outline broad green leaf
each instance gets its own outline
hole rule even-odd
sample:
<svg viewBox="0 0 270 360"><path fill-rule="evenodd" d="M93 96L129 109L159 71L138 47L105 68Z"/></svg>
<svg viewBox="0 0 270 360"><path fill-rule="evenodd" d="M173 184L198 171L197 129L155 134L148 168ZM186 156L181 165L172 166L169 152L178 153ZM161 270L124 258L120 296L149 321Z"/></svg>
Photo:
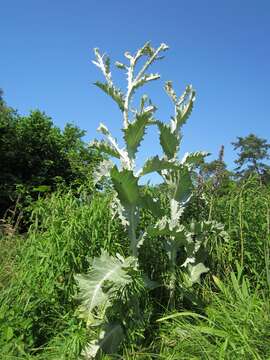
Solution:
<svg viewBox="0 0 270 360"><path fill-rule="evenodd" d="M79 288L79 296L81 299L84 308L91 312L97 307L103 306L110 301L110 291L104 292L103 287L109 282L111 285L111 290L120 288L131 282L132 278L126 273L126 268L132 266L135 260L131 257L124 259L120 259L109 255L106 251L102 251L100 257L94 257L91 268L88 274L84 275L80 274L75 276L75 280L77 281Z"/></svg>
<svg viewBox="0 0 270 360"><path fill-rule="evenodd" d="M90 146L95 148L101 152L106 153L106 154L114 157L120 159L120 155L118 151L109 143L108 142L103 140L100 141L96 140L95 140L90 143Z"/></svg>
<svg viewBox="0 0 270 360"><path fill-rule="evenodd" d="M97 86L107 94L117 103L119 107L122 112L124 111L124 96L120 89L117 89L114 85L110 85L107 83L103 83L98 81L94 83Z"/></svg>
<svg viewBox="0 0 270 360"><path fill-rule="evenodd" d="M160 140L160 144L164 152L169 159L176 157L179 148L180 142L180 135L174 132L171 132L171 127L159 121L154 122L156 123L159 128L160 134L159 138Z"/></svg>
<svg viewBox="0 0 270 360"><path fill-rule="evenodd" d="M127 147L128 153L131 158L134 158L135 155L141 142L142 141L145 134L145 130L148 123L152 115L151 112L145 112L141 114L136 114L136 117L134 122L128 124L128 127L125 129L123 129L124 133L124 137Z"/></svg>
<svg viewBox="0 0 270 360"><path fill-rule="evenodd" d="M133 172L129 170L125 169L119 171L116 166L114 166L111 171L111 178L115 189L121 202L121 203L124 207L136 205L138 203L139 199L139 193L138 178L134 176Z"/></svg>

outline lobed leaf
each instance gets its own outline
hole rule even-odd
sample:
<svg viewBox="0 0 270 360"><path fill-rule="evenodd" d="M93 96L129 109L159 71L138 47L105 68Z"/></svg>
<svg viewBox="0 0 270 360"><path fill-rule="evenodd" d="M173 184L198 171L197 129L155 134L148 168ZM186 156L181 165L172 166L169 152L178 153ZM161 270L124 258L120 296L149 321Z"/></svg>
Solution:
<svg viewBox="0 0 270 360"><path fill-rule="evenodd" d="M116 88L114 85L110 85L107 83L103 83L98 81L94 83L97 86L113 99L118 105L121 111L123 112L125 108L124 103L124 96L120 89Z"/></svg>
<svg viewBox="0 0 270 360"><path fill-rule="evenodd" d="M118 151L109 143L108 142L103 140L99 141L98 140L94 140L94 141L90 143L90 146L95 148L101 152L114 157L120 159L120 155Z"/></svg>
<svg viewBox="0 0 270 360"><path fill-rule="evenodd" d="M167 169L171 169L175 170L178 168L179 164L175 162L170 161L164 158L161 159L157 156L151 157L153 158L148 159L139 173L142 176L152 172L156 172L160 173L163 170Z"/></svg>
<svg viewBox="0 0 270 360"><path fill-rule="evenodd" d="M159 121L155 121L156 124L159 128L160 134L159 138L160 142L160 144L165 154L168 158L169 159L175 158L177 154L179 147L180 143L180 139L181 139L179 134L172 132L170 126L167 125Z"/></svg>
<svg viewBox="0 0 270 360"><path fill-rule="evenodd" d="M125 129L123 129L124 133L124 137L127 147L128 153L131 158L134 158L140 144L143 139L145 132L146 127L149 123L149 119L151 118L152 114L151 112L144 112L141 114L136 114L136 117L134 122L128 124L128 127Z"/></svg>

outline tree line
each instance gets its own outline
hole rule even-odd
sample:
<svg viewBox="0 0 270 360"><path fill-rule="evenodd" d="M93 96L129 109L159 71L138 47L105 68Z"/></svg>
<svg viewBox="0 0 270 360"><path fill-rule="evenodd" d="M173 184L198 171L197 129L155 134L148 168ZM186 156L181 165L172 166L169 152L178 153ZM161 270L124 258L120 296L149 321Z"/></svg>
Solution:
<svg viewBox="0 0 270 360"><path fill-rule="evenodd" d="M86 132L75 125L68 123L63 130L54 125L53 120L43 112L36 110L25 116L19 115L17 111L7 105L3 98L3 92L0 88L0 219L8 217L16 209L25 207L41 195L50 193L60 186L76 189L84 183L91 183L93 171L102 159L100 153L95 149L87 145L82 139ZM270 184L270 166L268 165L270 144L264 139L260 138L254 134L250 134L244 137L238 137L232 144L237 154L235 162L236 166L234 170L229 170L224 160L224 146L222 145L217 160L201 163L197 170L201 183L209 183L216 189L221 187L226 188L231 181L236 182L245 179L254 173L262 184Z"/></svg>

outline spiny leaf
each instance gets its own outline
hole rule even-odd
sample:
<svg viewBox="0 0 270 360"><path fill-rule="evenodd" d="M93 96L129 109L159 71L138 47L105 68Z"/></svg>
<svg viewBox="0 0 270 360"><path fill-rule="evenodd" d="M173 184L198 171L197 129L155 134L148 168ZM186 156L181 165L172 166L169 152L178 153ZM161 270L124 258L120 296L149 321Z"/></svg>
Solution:
<svg viewBox="0 0 270 360"><path fill-rule="evenodd" d="M166 169L176 169L178 168L178 164L175 162L168 161L167 159L161 159L157 156L156 156L147 160L142 169L140 172L141 177L142 176L152 172L159 172Z"/></svg>
<svg viewBox="0 0 270 360"><path fill-rule="evenodd" d="M172 130L175 131L179 131L179 130L186 122L188 118L192 112L195 99L195 92L192 88L192 86L187 86L187 87L184 93L180 98L179 102L176 106L176 117L172 120L171 125Z"/></svg>
<svg viewBox="0 0 270 360"><path fill-rule="evenodd" d="M129 124L127 128L123 130L124 132L124 138L126 142L129 155L132 158L134 158L136 152L145 134L145 130L148 123L152 115L151 112L145 112L141 114L136 114L136 117L134 122L130 123Z"/></svg>
<svg viewBox="0 0 270 360"><path fill-rule="evenodd" d="M168 158L169 159L176 157L180 142L180 135L176 133L171 132L170 126L167 125L159 121L155 121L159 128L160 134L159 138L160 140L160 144L164 152Z"/></svg>
<svg viewBox="0 0 270 360"><path fill-rule="evenodd" d="M181 161L182 164L186 164L196 166L200 165L204 160L205 157L209 155L210 155L210 153L202 151L197 151L199 152L187 153L186 153Z"/></svg>
<svg viewBox="0 0 270 360"><path fill-rule="evenodd" d="M139 193L138 178L134 176L132 171L125 169L119 171L116 166L114 166L111 171L111 177L114 187L118 194L119 200L120 198L121 203L124 207L136 205L139 199Z"/></svg>
<svg viewBox="0 0 270 360"><path fill-rule="evenodd" d="M112 288L116 289L129 283L133 279L126 273L126 268L131 266L134 259L130 257L123 260L110 256L106 251L102 251L100 257L95 257L92 263L92 267L88 274L84 275L75 275L75 279L79 286L79 297L81 298L83 306L90 312L98 306L105 305L109 301L110 295L110 291L103 292L103 287L108 281L112 283Z"/></svg>
<svg viewBox="0 0 270 360"><path fill-rule="evenodd" d="M106 141L102 140L101 141L95 140L94 141L90 143L90 146L95 148L101 152L106 153L106 154L114 157L120 159L120 155L116 149L110 144Z"/></svg>
<svg viewBox="0 0 270 360"><path fill-rule="evenodd" d="M121 91L114 86L107 83L103 83L98 81L94 83L97 86L107 94L112 97L113 100L117 103L119 107L122 112L124 111L124 96Z"/></svg>

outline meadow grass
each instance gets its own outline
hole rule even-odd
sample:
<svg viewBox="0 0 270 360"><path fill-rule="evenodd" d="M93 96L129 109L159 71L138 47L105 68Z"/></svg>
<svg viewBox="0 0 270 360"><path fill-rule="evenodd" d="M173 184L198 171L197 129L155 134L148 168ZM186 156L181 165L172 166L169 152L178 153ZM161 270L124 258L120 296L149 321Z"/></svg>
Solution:
<svg viewBox="0 0 270 360"><path fill-rule="evenodd" d="M87 272L89 264L87 258L99 255L102 247L112 254L118 253L125 254L128 249L125 233L117 217L113 217L109 209L111 195L106 193L90 194L83 190L78 194L58 192L45 199L37 201L33 208L32 223L28 233L23 236L1 236L0 311L0 337L1 359L77 360L88 339L88 333L84 322L78 315L77 289L74 280L74 274ZM203 305L197 306L191 302L187 303L179 302L174 310L169 311L156 304L152 309L153 313L150 324L139 343L135 343L131 335L123 345L121 354L102 357L107 359L270 359L270 333L269 220L269 189L262 187L252 179L222 196L212 197L211 212L224 223L229 236L229 242L222 242L213 236L209 244L210 255L209 262L210 271L197 286L195 292L202 300ZM158 243L163 239L155 239L140 256L150 260L161 250ZM141 229L153 220L146 212L142 217ZM149 273L159 273L158 265L153 260ZM193 208L190 217L198 216Z"/></svg>

